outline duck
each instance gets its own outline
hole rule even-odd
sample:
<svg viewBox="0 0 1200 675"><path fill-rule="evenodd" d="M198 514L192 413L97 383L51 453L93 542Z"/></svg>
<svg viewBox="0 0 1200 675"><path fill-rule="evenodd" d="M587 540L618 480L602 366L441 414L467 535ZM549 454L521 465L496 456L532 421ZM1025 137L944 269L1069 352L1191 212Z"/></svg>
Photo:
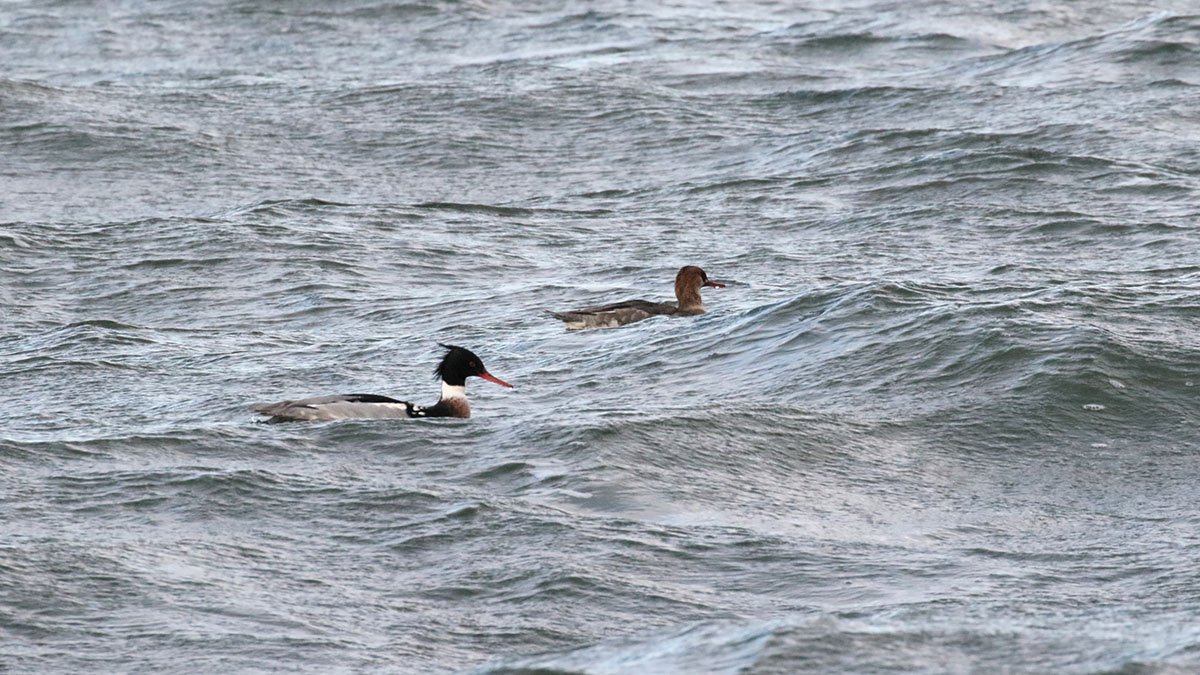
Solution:
<svg viewBox="0 0 1200 675"><path fill-rule="evenodd" d="M571 311L548 313L564 322L569 330L617 327L658 315L675 316L692 316L702 314L707 311L702 302L700 291L702 287L725 288L724 284L710 281L704 270L696 266L689 265L681 268L675 277L675 291L677 303L658 303L645 300L633 300Z"/></svg>
<svg viewBox="0 0 1200 675"><path fill-rule="evenodd" d="M465 347L438 344L447 350L434 372L442 382L441 398L434 404L423 408L410 402L373 394L348 394L324 396L297 400L288 400L272 403L255 403L248 407L254 412L272 418L270 421L327 421L348 419L432 418L439 417L470 418L470 408L465 393L465 378L476 376L508 388L514 386L490 374L479 357Z"/></svg>

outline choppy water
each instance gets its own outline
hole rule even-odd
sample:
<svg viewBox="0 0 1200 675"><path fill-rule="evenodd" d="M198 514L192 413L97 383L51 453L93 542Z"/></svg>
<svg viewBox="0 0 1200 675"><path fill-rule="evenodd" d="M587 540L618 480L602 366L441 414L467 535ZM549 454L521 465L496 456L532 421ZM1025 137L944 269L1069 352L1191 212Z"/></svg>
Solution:
<svg viewBox="0 0 1200 675"><path fill-rule="evenodd" d="M1200 666L1200 468L1196 409L1200 378L1200 18L1191 2L839 2L782 3L228 2L16 2L0 4L0 575L0 669L15 672L399 672L552 673L1195 672ZM246 403L357 390L434 402L437 340L470 346L513 391L472 380L472 420L254 424ZM729 287L705 292L709 315L571 334L541 312L635 297L668 299L675 269L695 263Z"/></svg>

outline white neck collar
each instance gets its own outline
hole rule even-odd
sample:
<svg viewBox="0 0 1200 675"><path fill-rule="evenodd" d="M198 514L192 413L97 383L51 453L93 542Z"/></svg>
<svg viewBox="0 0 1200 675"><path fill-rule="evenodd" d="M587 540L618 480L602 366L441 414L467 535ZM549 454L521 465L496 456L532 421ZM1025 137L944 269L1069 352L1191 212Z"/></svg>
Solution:
<svg viewBox="0 0 1200 675"><path fill-rule="evenodd" d="M441 399L457 398L466 398L465 393L465 385L453 386L443 381L442 386Z"/></svg>

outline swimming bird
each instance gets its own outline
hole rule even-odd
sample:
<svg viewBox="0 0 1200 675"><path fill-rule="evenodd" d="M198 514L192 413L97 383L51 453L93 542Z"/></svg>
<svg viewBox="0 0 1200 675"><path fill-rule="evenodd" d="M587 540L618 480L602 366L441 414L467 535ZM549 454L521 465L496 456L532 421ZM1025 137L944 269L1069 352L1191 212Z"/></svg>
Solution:
<svg viewBox="0 0 1200 675"><path fill-rule="evenodd" d="M470 376L476 376L506 387L513 386L489 374L480 358L465 348L449 345L439 345L448 350L434 372L442 381L441 398L432 406L422 407L409 402L372 394L351 394L326 396L297 400L287 400L275 403L257 403L249 406L254 412L280 420L324 421L344 419L373 419L443 417L470 418L470 409L465 394L465 379Z"/></svg>
<svg viewBox="0 0 1200 675"><path fill-rule="evenodd" d="M724 284L709 281L705 271L698 267L689 265L681 268L677 274L675 281L677 304L652 302L644 300L634 300L564 312L549 312L554 316L565 322L568 330L614 327L642 320L656 315L677 316L690 316L706 313L700 294L701 287L723 288Z"/></svg>

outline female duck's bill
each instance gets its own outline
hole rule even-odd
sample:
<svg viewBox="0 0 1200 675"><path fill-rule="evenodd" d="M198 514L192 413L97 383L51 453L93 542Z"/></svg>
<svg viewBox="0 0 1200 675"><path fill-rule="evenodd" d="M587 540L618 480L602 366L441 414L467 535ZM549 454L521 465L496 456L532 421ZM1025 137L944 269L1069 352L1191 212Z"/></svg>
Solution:
<svg viewBox="0 0 1200 675"><path fill-rule="evenodd" d="M563 321L569 330L614 327L642 320L656 315L675 316L690 316L706 313L700 294L701 287L723 288L724 284L710 281L704 270L696 266L685 266L676 274L675 285L676 303L659 303L643 300L634 300L564 312L550 312L550 314Z"/></svg>
<svg viewBox="0 0 1200 675"><path fill-rule="evenodd" d="M449 345L439 345L448 350L434 372L442 382L441 398L434 404L423 408L410 402L372 394L346 394L250 405L250 410L277 420L325 421L343 419L381 419L423 417L447 417L470 418L470 410L465 393L466 377L476 376L506 387L512 386L487 372L480 358L465 348Z"/></svg>

